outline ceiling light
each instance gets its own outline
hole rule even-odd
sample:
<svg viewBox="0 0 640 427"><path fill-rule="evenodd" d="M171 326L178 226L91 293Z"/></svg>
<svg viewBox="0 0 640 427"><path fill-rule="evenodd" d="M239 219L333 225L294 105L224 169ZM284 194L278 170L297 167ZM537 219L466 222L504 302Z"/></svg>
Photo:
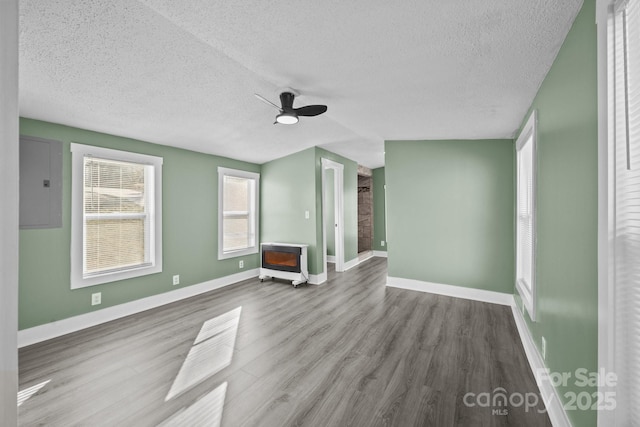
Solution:
<svg viewBox="0 0 640 427"><path fill-rule="evenodd" d="M298 117L295 113L284 112L276 116L276 122L280 123L281 124L294 124L298 122Z"/></svg>

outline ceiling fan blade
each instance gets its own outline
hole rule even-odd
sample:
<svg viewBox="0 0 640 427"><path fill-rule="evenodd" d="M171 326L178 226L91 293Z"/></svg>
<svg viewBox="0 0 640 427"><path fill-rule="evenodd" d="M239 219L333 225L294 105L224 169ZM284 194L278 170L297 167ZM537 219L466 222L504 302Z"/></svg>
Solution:
<svg viewBox="0 0 640 427"><path fill-rule="evenodd" d="M272 106L280 111L281 111L281 107L273 103L260 95L256 93L257 94L254 94L256 98L271 106Z"/></svg>
<svg viewBox="0 0 640 427"><path fill-rule="evenodd" d="M299 116L316 116L321 114L327 111L327 105L310 105L294 109L294 112Z"/></svg>

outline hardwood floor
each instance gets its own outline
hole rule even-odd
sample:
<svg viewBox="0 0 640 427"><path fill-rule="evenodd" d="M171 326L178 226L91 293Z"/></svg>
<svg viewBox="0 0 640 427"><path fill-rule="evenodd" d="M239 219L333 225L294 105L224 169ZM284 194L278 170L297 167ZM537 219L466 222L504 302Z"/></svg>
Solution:
<svg viewBox="0 0 640 427"><path fill-rule="evenodd" d="M329 282L321 286L303 286L296 289L282 281L248 281L22 349L20 353L20 391L44 384L18 408L20 425L87 426L221 425L226 426L551 426L539 395L508 307L386 287L386 258L373 258L342 274L331 273ZM511 406L490 405L501 391L511 398ZM538 406L526 410L517 396L540 399Z"/></svg>

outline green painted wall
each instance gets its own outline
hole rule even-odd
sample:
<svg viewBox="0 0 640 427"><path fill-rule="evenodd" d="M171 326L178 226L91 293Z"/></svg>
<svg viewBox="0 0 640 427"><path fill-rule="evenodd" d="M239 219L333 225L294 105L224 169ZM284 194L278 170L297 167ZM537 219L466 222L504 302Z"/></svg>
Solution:
<svg viewBox="0 0 640 427"><path fill-rule="evenodd" d="M546 361L550 371L575 373L577 368L585 368L592 372L597 370L597 175L597 48L594 0L586 0L539 91L522 125L534 108L538 111L537 252L536 267L538 318L534 324L525 313L529 328L540 349L542 335L547 340ZM567 411L574 426L596 426L596 411ZM596 392L595 388L576 387L572 379L567 387L559 387L560 396L567 392Z"/></svg>
<svg viewBox="0 0 640 427"><path fill-rule="evenodd" d="M63 141L63 228L20 231L19 329L24 329L177 289L172 284L172 276L179 273L182 287L240 272L237 260L244 259L246 270L259 267L258 256L254 255L217 261L217 166L260 172L259 165L84 130L23 118L20 122L20 134ZM157 274L74 290L70 290L70 250L71 166L70 141L164 157L163 172L163 272ZM102 305L90 306L90 294L102 291Z"/></svg>
<svg viewBox="0 0 640 427"><path fill-rule="evenodd" d="M448 140L444 141L385 141L387 198L388 271L388 276L508 293L514 293L514 146L512 140Z"/></svg>
<svg viewBox="0 0 640 427"><path fill-rule="evenodd" d="M334 174L334 170L327 170L325 180L326 200L326 209L322 210L326 213L327 218L326 223L327 256L335 256L335 207Z"/></svg>
<svg viewBox="0 0 640 427"><path fill-rule="evenodd" d="M380 251L387 251L386 243L385 204L385 168L381 167L373 170L373 211L374 229L373 250ZM385 247L380 243L383 241L385 242Z"/></svg>
<svg viewBox="0 0 640 427"><path fill-rule="evenodd" d="M345 260L348 261L357 257L357 163L320 148L313 147L306 150L263 164L261 179L261 241L282 241L309 244L308 257L310 274L319 274L323 272L322 209L322 175L321 158L327 158L344 165L345 254ZM305 210L309 210L310 218L305 220Z"/></svg>
<svg viewBox="0 0 640 427"><path fill-rule="evenodd" d="M316 216L315 175L314 165L315 157L315 151L313 147L306 150L263 164L261 178L261 242L275 242L309 244L308 257L310 274L317 274L322 271L320 265L317 261ZM309 219L305 219L305 211L309 211Z"/></svg>
<svg viewBox="0 0 640 427"><path fill-rule="evenodd" d="M345 262L352 260L357 258L358 217L357 208L358 210L357 169L357 163L349 159L316 146L316 200L318 208L317 211L318 237L317 241L318 247L322 248L322 219L321 215L322 197L322 170L321 159L325 158L344 165L343 175L344 205L344 252ZM322 264L322 252L318 251L319 258L317 263Z"/></svg>

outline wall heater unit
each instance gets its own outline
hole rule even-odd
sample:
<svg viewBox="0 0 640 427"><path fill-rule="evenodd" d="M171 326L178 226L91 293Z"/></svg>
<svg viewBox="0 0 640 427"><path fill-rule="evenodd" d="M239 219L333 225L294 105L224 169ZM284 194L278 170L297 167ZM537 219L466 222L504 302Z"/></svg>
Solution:
<svg viewBox="0 0 640 427"><path fill-rule="evenodd" d="M307 260L307 249L308 245L301 244L279 243L261 243L261 257L260 280L262 281L270 277L291 280L294 287L304 283L308 282L309 276Z"/></svg>

